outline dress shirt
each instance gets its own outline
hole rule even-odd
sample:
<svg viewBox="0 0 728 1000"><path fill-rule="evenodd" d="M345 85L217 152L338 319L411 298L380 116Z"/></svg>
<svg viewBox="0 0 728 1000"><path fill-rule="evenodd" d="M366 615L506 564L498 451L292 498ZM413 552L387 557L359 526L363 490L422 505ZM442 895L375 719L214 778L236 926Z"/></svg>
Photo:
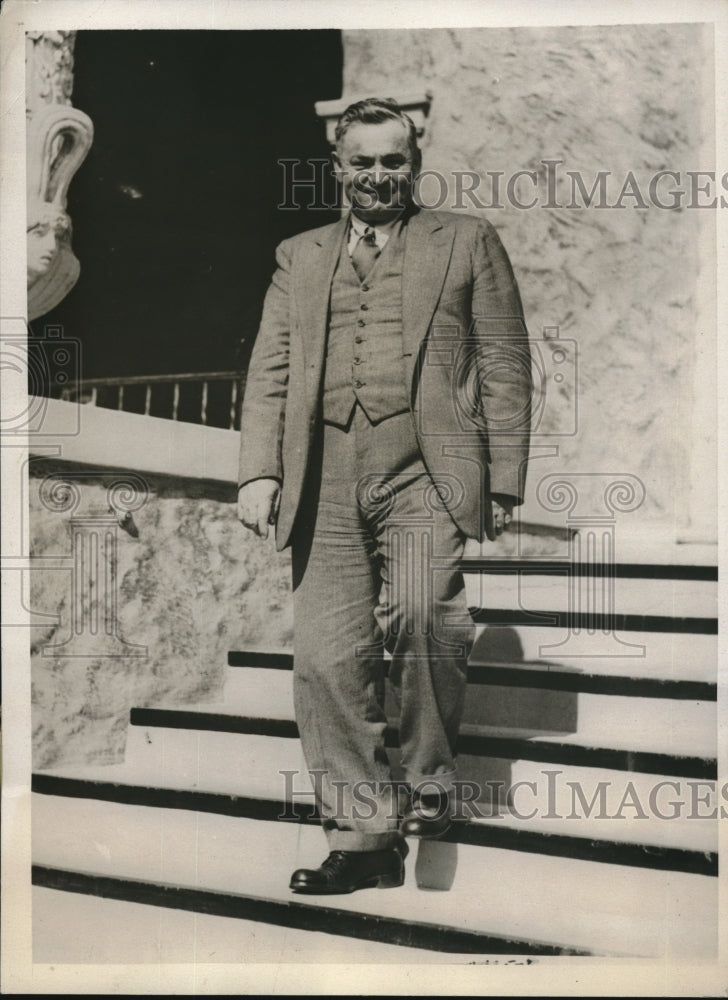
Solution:
<svg viewBox="0 0 728 1000"><path fill-rule="evenodd" d="M351 221L348 244L348 252L350 256L362 236L364 235L366 228L373 228L375 233L375 243L379 250L383 249L388 241L394 227L401 218L402 211L397 216L385 223L379 223L375 225L371 225L364 222L352 213L350 216Z"/></svg>

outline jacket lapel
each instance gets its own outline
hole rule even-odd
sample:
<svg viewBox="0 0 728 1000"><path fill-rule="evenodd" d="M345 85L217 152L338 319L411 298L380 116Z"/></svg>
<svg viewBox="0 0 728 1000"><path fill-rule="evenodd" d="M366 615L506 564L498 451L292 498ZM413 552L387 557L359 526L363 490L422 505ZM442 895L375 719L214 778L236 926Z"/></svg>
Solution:
<svg viewBox="0 0 728 1000"><path fill-rule="evenodd" d="M442 223L435 213L419 211L408 220L403 273L403 299L403 349L407 359L408 382L411 381L420 346L428 330L445 278L450 259L454 237L454 227Z"/></svg>
<svg viewBox="0 0 728 1000"><path fill-rule="evenodd" d="M326 344L326 334L331 286L343 239L348 227L348 216L328 227L317 232L302 254L295 287L296 303L303 343L307 390L312 406L315 406L323 368Z"/></svg>

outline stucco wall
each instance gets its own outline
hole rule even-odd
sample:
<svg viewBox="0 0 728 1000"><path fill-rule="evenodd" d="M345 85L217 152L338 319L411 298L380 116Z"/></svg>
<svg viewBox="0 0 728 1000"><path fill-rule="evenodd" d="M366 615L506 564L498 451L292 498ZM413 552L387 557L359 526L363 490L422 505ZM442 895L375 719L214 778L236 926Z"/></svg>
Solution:
<svg viewBox="0 0 728 1000"><path fill-rule="evenodd" d="M243 529L235 517L236 433L81 406L80 433L63 442L63 459L36 456L30 461L26 503L29 514L31 620L40 623L30 630L34 767L40 768L69 763L116 762L123 758L130 706L150 704L179 704L221 700L228 650L259 647L271 649L291 647L292 633L289 559ZM104 635L104 609L107 593L117 600L114 617L118 640ZM108 509L121 499L132 509L130 524L120 527ZM72 405L50 402L50 424L58 429ZM84 562L74 556L74 524L85 540ZM86 544L92 534L98 537L98 557ZM122 641L146 648L143 655L126 655L140 651L123 647ZM99 625L93 635L91 622L97 608ZM126 459L113 468L107 464L110 457ZM73 636L75 611L80 633ZM221 478L199 478L206 472Z"/></svg>
<svg viewBox="0 0 728 1000"><path fill-rule="evenodd" d="M502 171L502 209L463 208L495 223L517 272L531 337L541 339L543 327L558 327L560 338L577 341L578 372L571 369L571 352L562 369L568 377L557 386L547 372L547 404L534 446L534 459L545 445L558 445L558 456L532 462L527 513L536 518L534 490L540 476L555 471L633 473L645 482L646 496L639 519L664 525L675 535L689 518L691 476L699 492L716 454L709 447L703 455L703 470L690 465L694 441L705 436L714 444L713 419L696 429L693 418L695 363L700 337L714 338L712 271L716 212L692 208L665 211L648 200L649 178L664 168L681 172L681 183L661 181L657 196L668 205L671 186L691 190L685 171L716 169L712 147L712 38L701 25L586 26L580 28L344 31L344 95L393 94L429 90L433 98L423 144L424 168L451 176L450 207L454 196L453 170ZM624 197L623 208L549 208L544 159L559 159L555 203L564 206L571 202L571 181L564 171L581 171L588 191L601 170L609 170L607 204L616 203L628 171L632 171L650 207L635 210L635 198ZM504 186L518 169L538 172L537 206L523 211L510 203ZM523 204L533 200L534 185L524 178L514 192ZM578 403L576 434L552 438L553 431L565 428ZM423 201L432 205L440 198L436 184L422 186ZM492 184L484 179L478 195L487 205L492 201ZM710 395L713 387L698 376L699 392Z"/></svg>

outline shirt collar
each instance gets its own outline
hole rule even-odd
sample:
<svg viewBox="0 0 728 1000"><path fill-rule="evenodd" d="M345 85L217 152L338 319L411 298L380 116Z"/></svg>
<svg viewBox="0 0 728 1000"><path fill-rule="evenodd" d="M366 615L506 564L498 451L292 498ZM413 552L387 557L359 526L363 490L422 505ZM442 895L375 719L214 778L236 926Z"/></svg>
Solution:
<svg viewBox="0 0 728 1000"><path fill-rule="evenodd" d="M384 223L378 223L372 226L376 233L380 233L389 236L392 230L402 217L402 211L397 216ZM350 215L352 229L358 238L362 237L368 225L351 212Z"/></svg>

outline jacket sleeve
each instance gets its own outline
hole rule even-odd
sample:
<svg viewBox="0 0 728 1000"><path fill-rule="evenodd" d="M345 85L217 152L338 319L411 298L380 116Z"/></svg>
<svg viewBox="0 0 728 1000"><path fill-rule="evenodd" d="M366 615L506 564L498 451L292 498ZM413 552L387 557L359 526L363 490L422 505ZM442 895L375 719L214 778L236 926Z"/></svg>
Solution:
<svg viewBox="0 0 728 1000"><path fill-rule="evenodd" d="M508 256L493 226L484 219L477 226L473 258L472 335L474 362L477 366L477 386L480 410L487 434L490 463L489 492L511 496L516 504L523 503L530 434L532 381L530 350L520 295Z"/></svg>
<svg viewBox="0 0 728 1000"><path fill-rule="evenodd" d="M290 242L285 240L276 250L277 267L266 295L261 321L249 364L242 408L238 478L238 487L256 478L283 478L281 450L288 384L290 331L289 292L291 256Z"/></svg>

